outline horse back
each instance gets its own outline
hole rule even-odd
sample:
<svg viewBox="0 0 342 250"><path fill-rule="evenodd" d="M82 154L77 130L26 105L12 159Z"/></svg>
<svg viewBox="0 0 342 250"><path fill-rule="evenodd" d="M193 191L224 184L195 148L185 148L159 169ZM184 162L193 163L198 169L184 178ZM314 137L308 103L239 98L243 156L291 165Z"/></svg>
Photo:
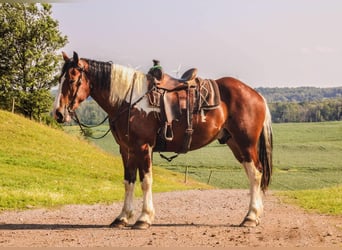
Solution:
<svg viewBox="0 0 342 250"><path fill-rule="evenodd" d="M222 101L226 103L231 110L232 108L239 109L246 109L253 113L257 113L257 112L265 109L265 102L263 97L255 90L249 86L239 80L232 77L226 77L215 80L218 85Z"/></svg>
<svg viewBox="0 0 342 250"><path fill-rule="evenodd" d="M258 135L261 131L266 112L266 103L263 97L255 90L239 80L232 77L225 77L216 80L218 85L221 97L221 101L225 104L228 111L228 123L229 127L242 128L247 130L245 131L251 130L258 131Z"/></svg>

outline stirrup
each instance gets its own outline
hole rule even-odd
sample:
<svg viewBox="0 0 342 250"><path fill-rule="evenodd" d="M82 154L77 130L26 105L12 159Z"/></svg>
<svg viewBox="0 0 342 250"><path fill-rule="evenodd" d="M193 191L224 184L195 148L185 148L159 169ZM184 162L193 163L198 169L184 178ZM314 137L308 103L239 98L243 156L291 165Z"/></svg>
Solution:
<svg viewBox="0 0 342 250"><path fill-rule="evenodd" d="M174 140L173 139L173 135L172 126L173 125L169 124L166 123L164 127L164 136L165 140L170 141Z"/></svg>

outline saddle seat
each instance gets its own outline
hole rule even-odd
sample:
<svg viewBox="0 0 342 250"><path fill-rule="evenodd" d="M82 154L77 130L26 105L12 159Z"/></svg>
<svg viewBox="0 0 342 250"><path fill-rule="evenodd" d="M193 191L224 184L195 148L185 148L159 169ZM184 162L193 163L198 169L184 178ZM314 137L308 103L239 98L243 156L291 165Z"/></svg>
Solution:
<svg viewBox="0 0 342 250"><path fill-rule="evenodd" d="M168 91L175 91L185 89L189 86L191 87L195 87L197 83L196 82L195 80L197 75L197 70L196 68L192 68L188 70L178 79L173 77L167 74L163 74L163 77L159 80L155 79L155 83L158 89L159 88Z"/></svg>

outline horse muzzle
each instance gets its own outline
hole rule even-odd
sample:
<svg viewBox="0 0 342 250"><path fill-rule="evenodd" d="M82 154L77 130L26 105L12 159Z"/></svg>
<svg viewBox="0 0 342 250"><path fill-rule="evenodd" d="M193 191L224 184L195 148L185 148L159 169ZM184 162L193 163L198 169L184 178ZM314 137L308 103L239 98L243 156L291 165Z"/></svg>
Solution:
<svg viewBox="0 0 342 250"><path fill-rule="evenodd" d="M63 109L63 112L61 109L57 109L56 111L55 109L54 116L55 120L59 123L61 123L70 122L71 120L71 116L69 112L68 113L67 109Z"/></svg>

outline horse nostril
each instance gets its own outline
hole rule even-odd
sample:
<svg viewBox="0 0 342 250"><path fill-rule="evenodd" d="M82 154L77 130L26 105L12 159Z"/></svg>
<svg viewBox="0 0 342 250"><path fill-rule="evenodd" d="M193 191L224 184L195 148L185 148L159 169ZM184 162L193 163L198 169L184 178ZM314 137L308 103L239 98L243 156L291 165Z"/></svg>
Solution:
<svg viewBox="0 0 342 250"><path fill-rule="evenodd" d="M62 113L60 111L56 110L55 113L55 119L56 119L58 123L63 123L64 121L64 117Z"/></svg>

